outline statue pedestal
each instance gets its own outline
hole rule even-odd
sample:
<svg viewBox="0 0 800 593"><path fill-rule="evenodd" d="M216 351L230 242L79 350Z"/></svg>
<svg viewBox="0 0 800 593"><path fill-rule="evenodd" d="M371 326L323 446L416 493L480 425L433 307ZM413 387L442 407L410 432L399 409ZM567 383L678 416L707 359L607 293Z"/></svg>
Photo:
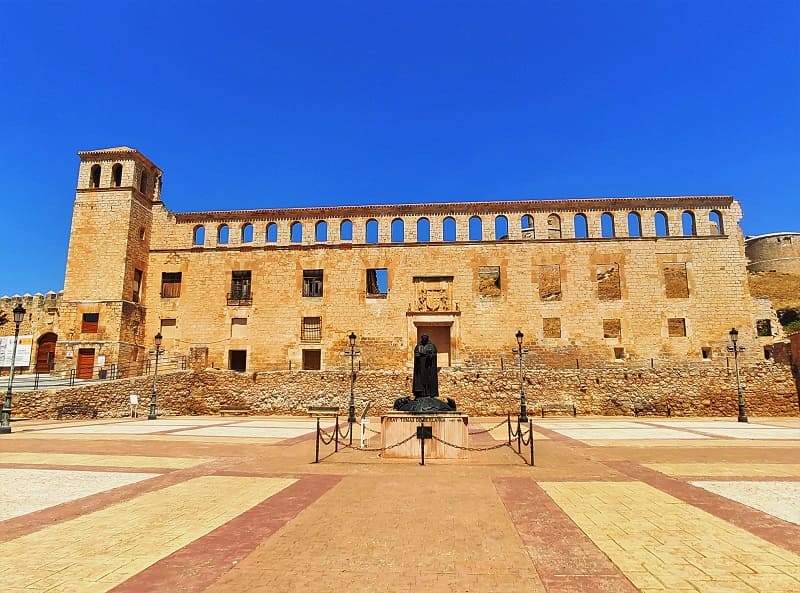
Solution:
<svg viewBox="0 0 800 593"><path fill-rule="evenodd" d="M468 415L458 412L441 412L433 414L401 412L391 412L381 417L382 439L382 447L390 446L413 436L407 443L382 451L382 458L421 459L421 441L416 436L418 426L431 426L433 436L458 447L468 447ZM444 444L434 439L425 439L425 459L469 459L468 451Z"/></svg>

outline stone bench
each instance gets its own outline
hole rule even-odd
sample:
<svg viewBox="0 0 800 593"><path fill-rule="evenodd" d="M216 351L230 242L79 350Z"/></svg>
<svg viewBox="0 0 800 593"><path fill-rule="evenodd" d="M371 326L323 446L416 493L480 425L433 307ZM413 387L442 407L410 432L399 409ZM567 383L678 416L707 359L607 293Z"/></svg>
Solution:
<svg viewBox="0 0 800 593"><path fill-rule="evenodd" d="M93 419L97 418L98 413L97 409L87 403L79 402L71 402L56 407L57 420L65 419L66 417L79 418L89 418Z"/></svg>
<svg viewBox="0 0 800 593"><path fill-rule="evenodd" d="M337 406L308 406L307 411L308 415L314 417L334 417L338 416L340 412L340 408Z"/></svg>
<svg viewBox="0 0 800 593"><path fill-rule="evenodd" d="M544 418L546 412L562 413L566 413L570 414L576 418L577 412L575 405L571 403L552 403L550 404L543 404L540 409L541 411L541 417Z"/></svg>
<svg viewBox="0 0 800 593"><path fill-rule="evenodd" d="M671 417L671 408L669 404L653 404L649 403L647 404L636 404L633 408L634 416L637 417L644 414L653 415L664 415L667 417Z"/></svg>
<svg viewBox="0 0 800 593"><path fill-rule="evenodd" d="M223 416L231 415L236 416L245 416L249 415L250 409L249 407L235 406L220 406L220 415Z"/></svg>

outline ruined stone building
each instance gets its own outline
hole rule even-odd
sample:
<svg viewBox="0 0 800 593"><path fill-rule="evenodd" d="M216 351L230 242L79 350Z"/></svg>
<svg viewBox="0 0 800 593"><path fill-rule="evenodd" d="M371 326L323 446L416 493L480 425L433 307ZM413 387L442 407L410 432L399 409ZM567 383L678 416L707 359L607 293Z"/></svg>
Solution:
<svg viewBox="0 0 800 593"><path fill-rule="evenodd" d="M779 329L768 302L749 297L740 206L731 196L699 196L379 205L174 213L168 209L161 196L162 171L137 149L120 147L81 152L63 294L27 297L32 316L27 327L36 347L49 349L48 359L32 354L32 363L88 377L113 364L122 376L140 373L153 352L155 334L161 333L165 355L185 355L193 365L253 371L287 369L325 370L345 367L349 333L356 333L361 365L371 369L407 370L419 335L426 332L437 346L441 368L495 368L514 361L515 331L523 330L527 366L563 367L698 363L725 356L730 327L737 327L750 360L765 360ZM14 302L7 298L1 306L9 311Z"/></svg>

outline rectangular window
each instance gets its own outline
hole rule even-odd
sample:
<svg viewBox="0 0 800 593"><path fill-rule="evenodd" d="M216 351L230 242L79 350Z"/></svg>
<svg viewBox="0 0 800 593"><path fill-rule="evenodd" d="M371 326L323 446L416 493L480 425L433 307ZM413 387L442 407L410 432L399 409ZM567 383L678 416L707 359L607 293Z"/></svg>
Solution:
<svg viewBox="0 0 800 593"><path fill-rule="evenodd" d="M302 352L302 360L303 370L321 370L321 350L310 350L304 349Z"/></svg>
<svg viewBox="0 0 800 593"><path fill-rule="evenodd" d="M625 352L624 348L620 347L616 347L613 349L614 353L614 359L617 361L623 361L625 357Z"/></svg>
<svg viewBox="0 0 800 593"><path fill-rule="evenodd" d="M596 265L596 280L599 300L617 300L621 299L620 279L620 266L616 263L610 264Z"/></svg>
<svg viewBox="0 0 800 593"><path fill-rule="evenodd" d="M182 273L180 272L162 272L161 289L161 298L176 298L180 296L181 289Z"/></svg>
<svg viewBox="0 0 800 593"><path fill-rule="evenodd" d="M323 296L323 270L318 269L316 270L303 270L303 284L302 297L319 297Z"/></svg>
<svg viewBox="0 0 800 593"><path fill-rule="evenodd" d="M685 318L670 318L667 320L668 326L668 333L669 337L685 337L686 335Z"/></svg>
<svg viewBox="0 0 800 593"><path fill-rule="evenodd" d="M302 321L301 334L301 341L309 343L319 343L321 340L321 317L304 317Z"/></svg>
<svg viewBox="0 0 800 593"><path fill-rule="evenodd" d="M247 338L247 318L231 318L231 338Z"/></svg>
<svg viewBox="0 0 800 593"><path fill-rule="evenodd" d="M81 329L82 333L97 333L98 329L99 317L99 313L84 313L82 317L82 327Z"/></svg>
<svg viewBox="0 0 800 593"><path fill-rule="evenodd" d="M667 298L688 298L689 294L686 264L681 262L665 263L663 267L665 291Z"/></svg>
<svg viewBox="0 0 800 593"><path fill-rule="evenodd" d="M560 265L556 264L552 265L542 265L538 266L539 299L542 301L560 301L562 296L561 287L561 282Z"/></svg>
<svg viewBox="0 0 800 593"><path fill-rule="evenodd" d="M170 339L177 337L177 326L176 319L161 319L160 328L160 332L163 338Z"/></svg>
<svg viewBox="0 0 800 593"><path fill-rule="evenodd" d="M228 305L248 305L252 303L251 280L251 271L233 271L231 279L231 288L228 297Z"/></svg>
<svg viewBox="0 0 800 593"><path fill-rule="evenodd" d="M711 359L711 348L709 347L702 347L701 349L701 353L702 359L707 360Z"/></svg>
<svg viewBox="0 0 800 593"><path fill-rule="evenodd" d="M603 319L603 326L604 338L617 338L621 337L621 321L618 319Z"/></svg>
<svg viewBox="0 0 800 593"><path fill-rule="evenodd" d="M388 295L388 270L385 268L377 268L375 269L367 269L366 274L366 295L369 297L380 297Z"/></svg>
<svg viewBox="0 0 800 593"><path fill-rule="evenodd" d="M143 274L142 270L135 269L134 274L133 286L132 301L138 303L140 300L140 294L142 282Z"/></svg>
<svg viewBox="0 0 800 593"><path fill-rule="evenodd" d="M771 319L759 319L756 323L757 335L760 337L772 337Z"/></svg>
<svg viewBox="0 0 800 593"><path fill-rule="evenodd" d="M480 296L499 296L501 293L500 270L500 266L482 266L478 268L478 292Z"/></svg>
<svg viewBox="0 0 800 593"><path fill-rule="evenodd" d="M543 338L561 338L561 323L560 318L543 318Z"/></svg>
<svg viewBox="0 0 800 593"><path fill-rule="evenodd" d="M246 350L229 350L229 369L232 370L242 372L246 371L247 359L247 354Z"/></svg>

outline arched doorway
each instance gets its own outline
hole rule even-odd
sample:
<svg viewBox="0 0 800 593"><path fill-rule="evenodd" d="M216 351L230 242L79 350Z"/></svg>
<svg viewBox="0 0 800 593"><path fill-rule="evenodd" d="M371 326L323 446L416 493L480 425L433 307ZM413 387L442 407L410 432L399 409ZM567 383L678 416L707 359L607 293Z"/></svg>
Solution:
<svg viewBox="0 0 800 593"><path fill-rule="evenodd" d="M50 332L42 335L38 340L37 345L37 353L35 371L38 373L48 373L54 368L55 358L55 352L57 337L55 333Z"/></svg>

